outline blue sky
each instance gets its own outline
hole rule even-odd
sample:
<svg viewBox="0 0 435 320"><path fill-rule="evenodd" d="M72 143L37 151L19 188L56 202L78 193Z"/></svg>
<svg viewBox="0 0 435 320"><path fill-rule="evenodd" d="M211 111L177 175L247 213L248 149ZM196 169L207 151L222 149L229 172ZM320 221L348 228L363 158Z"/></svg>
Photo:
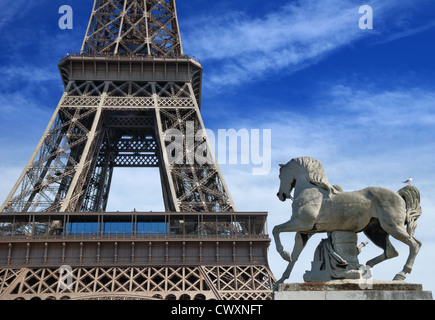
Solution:
<svg viewBox="0 0 435 320"><path fill-rule="evenodd" d="M177 0L177 6L184 51L199 58L204 68L203 82L202 111L206 127L212 129L272 129L272 172L267 176L253 176L248 165L222 165L221 169L239 211L269 211L269 232L275 225L290 219L291 204L279 202L275 195L279 186L278 165L298 156L311 156L320 160L324 165L330 181L350 191L370 186L379 186L397 190L402 187L401 181L413 175L415 185L421 190L423 212L415 235L424 243L408 281L422 283L427 290L435 290L435 280L431 275L431 266L435 261L435 200L433 196L435 187L435 5L433 0L367 0L241 1ZM4 200L33 152L62 94L62 87L56 64L66 52L79 52L92 7L92 0L66 0L12 1L0 0L3 12L0 18L0 154L0 201ZM130 211L131 207L121 208L126 201L140 210L162 210L161 193L154 194L159 184L157 171L118 170L115 174L110 202L112 208ZM408 248L392 240L401 255L374 268L374 278L389 280L401 269L408 253ZM312 238L297 264L289 281L302 281L302 275L309 267L315 248L324 234ZM74 30L60 30L58 8L66 3L74 9ZM373 6L374 30L361 30L358 26L360 6L367 4ZM272 244L270 251L270 265L278 279L285 267ZM364 262L381 252L372 243L362 251L360 261ZM294 235L283 235L286 249L291 250ZM156 184L148 183L150 176Z"/></svg>

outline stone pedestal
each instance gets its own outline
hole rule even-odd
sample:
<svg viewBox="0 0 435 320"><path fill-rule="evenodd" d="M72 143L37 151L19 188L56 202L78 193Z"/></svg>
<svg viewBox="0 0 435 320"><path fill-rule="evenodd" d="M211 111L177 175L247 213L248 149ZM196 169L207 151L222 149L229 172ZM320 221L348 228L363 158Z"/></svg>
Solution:
<svg viewBox="0 0 435 320"><path fill-rule="evenodd" d="M356 233L349 231L335 231L328 234L328 238L322 240L316 249L312 263L312 268L304 273L304 282L317 282L328 281L338 279L355 279L370 278L371 274L364 272L368 269L362 267L359 263L358 258L359 250L357 244L357 237Z"/></svg>
<svg viewBox="0 0 435 320"><path fill-rule="evenodd" d="M423 290L422 284L412 284L400 281L371 281L371 289L362 289L367 287L361 284L361 280L336 280L334 281L307 283L281 284L278 289L274 294L273 299L276 300L433 300L432 292Z"/></svg>
<svg viewBox="0 0 435 320"><path fill-rule="evenodd" d="M330 234L332 245L336 253L348 263L350 267L358 269L359 265L358 255L359 255L357 244L358 239L356 233L347 231L335 231Z"/></svg>

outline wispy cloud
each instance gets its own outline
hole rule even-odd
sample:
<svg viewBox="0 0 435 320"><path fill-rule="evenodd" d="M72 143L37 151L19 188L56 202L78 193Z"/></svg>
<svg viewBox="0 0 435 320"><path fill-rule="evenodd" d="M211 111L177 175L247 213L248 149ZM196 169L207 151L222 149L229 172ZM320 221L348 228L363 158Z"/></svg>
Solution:
<svg viewBox="0 0 435 320"><path fill-rule="evenodd" d="M426 179L435 169L435 163L426 156L435 150L435 137L432 129L435 123L435 94L431 91L416 87L386 90L363 87L359 84L348 83L332 85L323 89L323 93L313 101L313 111L309 115L302 112L288 111L278 108L274 111L269 109L256 116L254 125L251 120L238 119L238 126L265 128L272 128L272 165L287 162L293 157L306 155L316 157L330 164L331 169L336 175L337 183L344 183L347 190L378 183L395 185L412 174L420 175L420 183L431 185ZM365 174L361 176L360 166L365 166ZM429 188L425 193L430 194Z"/></svg>
<svg viewBox="0 0 435 320"><path fill-rule="evenodd" d="M37 67L33 65L23 66L0 66L0 76L4 79L12 80L29 81L36 81L59 80L60 78L59 73L57 69L55 64L43 67Z"/></svg>
<svg viewBox="0 0 435 320"><path fill-rule="evenodd" d="M358 23L360 16L358 12L359 5L352 1L334 1L330 0L320 1L306 0L286 3L275 12L270 13L260 18L253 18L241 12L236 12L225 16L211 17L205 17L197 22L201 27L193 26L183 39L187 50L202 59L211 60L218 65L212 69L208 83L213 86L223 83L232 85L262 76L266 73L286 70L291 72L322 59L335 50L371 34L359 28Z"/></svg>
<svg viewBox="0 0 435 320"><path fill-rule="evenodd" d="M415 28L411 28L403 31L398 32L388 36L384 39L379 41L374 42L372 45L376 45L388 43L394 41L408 37L424 32L425 32L435 27L435 20L423 25Z"/></svg>
<svg viewBox="0 0 435 320"><path fill-rule="evenodd" d="M15 19L18 15L24 11L25 11L28 6L25 5L29 3L29 2L25 0L17 0L13 1L8 1L7 5L7 10L2 10L2 14L0 16L0 30L2 30L7 24ZM1 5L2 7L6 6L6 5L7 4L2 1Z"/></svg>
<svg viewBox="0 0 435 320"><path fill-rule="evenodd" d="M26 91L21 92L6 92L0 93L0 144L2 149L0 153L0 159L2 163L13 163L22 157L27 158L40 138L53 110L47 109L44 105L32 100L32 95Z"/></svg>
<svg viewBox="0 0 435 320"><path fill-rule="evenodd" d="M360 30L358 23L360 18L359 9L362 1L345 0L341 1L331 0L306 0L302 1L286 1L277 10L260 17L253 17L243 12L234 12L224 15L213 15L201 17L184 29L183 40L185 51L193 54L207 63L207 80L204 85L211 88L227 87L262 78L275 74L290 74L323 60L336 51L341 49L367 37L384 38L383 43L417 34L433 27L434 23L412 28L408 23L403 22L403 17L396 12L407 12L412 16L412 4L399 1L384 0L386 1L371 0L364 3L373 6L375 21L375 30Z"/></svg>
<svg viewBox="0 0 435 320"><path fill-rule="evenodd" d="M331 97L334 109L334 112L339 112L338 116L342 121L345 115L347 115L347 122L351 121L353 125L360 125L370 127L374 127L381 126L385 128L392 129L397 128L402 130L435 125L435 93L419 88L399 88L394 90L382 91L376 91L372 90L368 91L363 88L355 88L343 85L337 85L332 88L329 93Z"/></svg>

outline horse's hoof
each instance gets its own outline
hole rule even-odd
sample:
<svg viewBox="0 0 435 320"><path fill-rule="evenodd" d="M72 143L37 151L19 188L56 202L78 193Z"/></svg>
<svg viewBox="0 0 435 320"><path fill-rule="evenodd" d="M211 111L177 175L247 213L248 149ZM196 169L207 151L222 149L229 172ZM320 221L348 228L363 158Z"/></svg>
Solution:
<svg viewBox="0 0 435 320"><path fill-rule="evenodd" d="M289 252L285 251L284 251L280 253L281 257L286 261L290 263L291 261L292 263L291 257Z"/></svg>
<svg viewBox="0 0 435 320"><path fill-rule="evenodd" d="M275 284L273 288L273 291L278 291L279 289L280 284L284 283L284 281L285 280L281 279L279 280L275 283Z"/></svg>
<svg viewBox="0 0 435 320"><path fill-rule="evenodd" d="M404 281L406 278L406 276L404 272L401 272L397 274L396 275L393 280L394 281Z"/></svg>

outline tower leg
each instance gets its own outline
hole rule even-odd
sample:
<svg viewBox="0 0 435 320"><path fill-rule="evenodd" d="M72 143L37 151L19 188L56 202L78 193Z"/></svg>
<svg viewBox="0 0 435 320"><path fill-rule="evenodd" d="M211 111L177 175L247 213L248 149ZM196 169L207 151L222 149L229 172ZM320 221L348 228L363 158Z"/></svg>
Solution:
<svg viewBox="0 0 435 320"><path fill-rule="evenodd" d="M74 175L65 198L63 199L60 210L62 212L67 212L65 211L73 212L78 210L78 200L83 195L86 190L84 186L87 179L87 175L94 160L95 153L95 149L100 147L97 142L98 138L97 129L101 129L101 121L102 109L108 86L106 83L105 92L101 95L100 103L96 110L96 111L91 128L87 135L87 141L83 151L81 154L80 161L76 166Z"/></svg>

